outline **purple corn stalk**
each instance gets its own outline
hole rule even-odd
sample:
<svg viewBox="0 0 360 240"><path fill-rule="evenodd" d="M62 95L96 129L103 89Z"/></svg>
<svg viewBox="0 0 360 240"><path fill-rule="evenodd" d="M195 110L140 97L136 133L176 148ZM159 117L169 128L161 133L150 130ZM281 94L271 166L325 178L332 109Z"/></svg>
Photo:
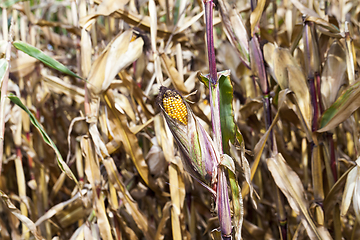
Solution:
<svg viewBox="0 0 360 240"><path fill-rule="evenodd" d="M214 4L212 0L204 0L205 7L206 29L206 36L208 52L209 67L210 77L209 85L210 93L210 100L212 123L214 138L215 146L221 156L223 154L222 143L221 127L220 114L220 104L219 89L215 55L214 43L213 34L213 10ZM225 169L221 166L218 170L218 180L216 204L218 212L218 216L220 224L220 228L223 239L231 239L232 223L231 219L230 206L228 192L228 187L227 180L225 176Z"/></svg>

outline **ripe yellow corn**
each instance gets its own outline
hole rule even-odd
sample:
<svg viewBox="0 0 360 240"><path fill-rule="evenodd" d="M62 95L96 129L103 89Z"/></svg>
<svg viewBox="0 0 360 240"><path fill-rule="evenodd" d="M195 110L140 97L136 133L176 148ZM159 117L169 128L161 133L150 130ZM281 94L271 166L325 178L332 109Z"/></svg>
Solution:
<svg viewBox="0 0 360 240"><path fill-rule="evenodd" d="M170 117L177 120L186 125L187 125L188 121L188 115L186 106L183 101L182 97L175 91L168 89L163 93L162 100L162 104L165 111Z"/></svg>
<svg viewBox="0 0 360 240"><path fill-rule="evenodd" d="M156 100L167 124L172 133L181 153L184 167L187 172L196 179L200 181L205 187L215 195L217 195L213 188L217 180L217 170L219 162L217 150L216 150L210 137L203 128L182 97L177 91L161 86L159 90L159 94Z"/></svg>

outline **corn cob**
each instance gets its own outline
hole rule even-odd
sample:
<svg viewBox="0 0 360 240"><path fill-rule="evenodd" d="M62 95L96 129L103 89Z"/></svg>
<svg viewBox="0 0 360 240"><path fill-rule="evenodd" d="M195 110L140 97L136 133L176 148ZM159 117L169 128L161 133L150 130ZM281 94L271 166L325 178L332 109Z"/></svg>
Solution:
<svg viewBox="0 0 360 240"><path fill-rule="evenodd" d="M173 135L181 153L184 167L187 172L215 195L215 191L213 189L217 180L217 170L219 155L214 146L210 137L198 121L190 108L178 92L161 86L157 100L157 103L160 108L168 126Z"/></svg>

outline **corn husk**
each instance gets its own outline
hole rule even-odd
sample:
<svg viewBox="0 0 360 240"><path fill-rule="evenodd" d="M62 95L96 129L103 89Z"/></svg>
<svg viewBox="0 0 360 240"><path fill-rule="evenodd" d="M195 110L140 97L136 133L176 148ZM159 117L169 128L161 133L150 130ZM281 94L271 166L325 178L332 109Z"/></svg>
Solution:
<svg viewBox="0 0 360 240"><path fill-rule="evenodd" d="M187 125L173 118L166 112L162 103L164 93L170 89L161 86L158 98L158 104L179 148L181 154L184 167L186 171L208 189L215 195L215 191L211 187L216 183L217 171L217 166L219 162L219 155L214 146L213 142L208 134L199 122L199 121L196 117L187 103L183 100L187 110Z"/></svg>

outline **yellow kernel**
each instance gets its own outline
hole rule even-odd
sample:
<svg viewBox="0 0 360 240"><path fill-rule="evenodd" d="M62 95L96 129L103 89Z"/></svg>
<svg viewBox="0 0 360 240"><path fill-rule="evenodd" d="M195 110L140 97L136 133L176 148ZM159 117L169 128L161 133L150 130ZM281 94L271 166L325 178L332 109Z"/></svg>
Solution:
<svg viewBox="0 0 360 240"><path fill-rule="evenodd" d="M188 121L187 116L187 109L185 103L184 103L182 98L176 91L168 90L163 94L162 99L162 104L165 111L170 117L175 119L186 125Z"/></svg>

